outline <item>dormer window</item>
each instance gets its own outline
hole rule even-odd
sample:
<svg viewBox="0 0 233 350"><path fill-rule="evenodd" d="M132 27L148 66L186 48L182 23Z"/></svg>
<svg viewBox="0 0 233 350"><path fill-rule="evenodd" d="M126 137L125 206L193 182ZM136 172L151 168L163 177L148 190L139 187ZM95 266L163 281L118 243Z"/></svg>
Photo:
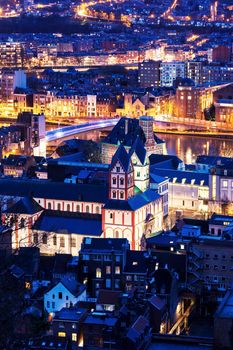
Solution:
<svg viewBox="0 0 233 350"><path fill-rule="evenodd" d="M118 172L120 172L120 167L118 165L116 168L117 173Z"/></svg>

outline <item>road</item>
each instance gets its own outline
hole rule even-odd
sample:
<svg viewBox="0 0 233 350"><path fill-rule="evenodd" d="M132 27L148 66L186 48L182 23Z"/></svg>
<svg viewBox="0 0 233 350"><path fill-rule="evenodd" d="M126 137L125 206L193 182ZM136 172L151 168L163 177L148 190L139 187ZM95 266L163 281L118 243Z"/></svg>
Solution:
<svg viewBox="0 0 233 350"><path fill-rule="evenodd" d="M115 119L101 120L83 124L68 126L49 131L46 134L46 141L49 142L61 139L65 137L73 136L79 133L101 129L109 127L112 127L116 125L119 119L120 118Z"/></svg>

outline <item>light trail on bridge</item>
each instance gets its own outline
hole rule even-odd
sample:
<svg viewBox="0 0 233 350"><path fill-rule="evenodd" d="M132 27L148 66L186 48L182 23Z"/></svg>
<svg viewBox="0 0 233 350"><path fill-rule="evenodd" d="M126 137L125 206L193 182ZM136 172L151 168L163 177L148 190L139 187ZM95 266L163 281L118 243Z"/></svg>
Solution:
<svg viewBox="0 0 233 350"><path fill-rule="evenodd" d="M94 122L76 125L67 126L46 132L46 142L49 142L61 139L62 138L76 135L76 134L94 130L101 129L108 127L112 127L116 125L119 120L119 118L114 118L116 119L101 120Z"/></svg>

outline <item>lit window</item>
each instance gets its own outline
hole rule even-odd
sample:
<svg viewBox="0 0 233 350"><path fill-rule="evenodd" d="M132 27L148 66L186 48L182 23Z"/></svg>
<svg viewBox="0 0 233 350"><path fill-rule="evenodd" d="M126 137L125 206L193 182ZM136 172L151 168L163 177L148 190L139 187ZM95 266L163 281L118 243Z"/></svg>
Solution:
<svg viewBox="0 0 233 350"><path fill-rule="evenodd" d="M120 274L120 266L116 266L115 269L115 274Z"/></svg>
<svg viewBox="0 0 233 350"><path fill-rule="evenodd" d="M66 337L66 333L64 332L58 332L58 337Z"/></svg>
<svg viewBox="0 0 233 350"><path fill-rule="evenodd" d="M111 266L106 266L106 274L110 274L111 272Z"/></svg>
<svg viewBox="0 0 233 350"><path fill-rule="evenodd" d="M226 188L228 187L228 181L224 180L223 183L223 187Z"/></svg>
<svg viewBox="0 0 233 350"><path fill-rule="evenodd" d="M170 247L170 251L174 251L174 247Z"/></svg>
<svg viewBox="0 0 233 350"><path fill-rule="evenodd" d="M185 245L183 244L181 244L180 247L180 249L184 250L185 249Z"/></svg>
<svg viewBox="0 0 233 350"><path fill-rule="evenodd" d="M101 270L102 269L98 268L96 270L96 278L101 278L101 274L102 276L101 271Z"/></svg>
<svg viewBox="0 0 233 350"><path fill-rule="evenodd" d="M76 333L72 333L72 341L77 342L77 334Z"/></svg>

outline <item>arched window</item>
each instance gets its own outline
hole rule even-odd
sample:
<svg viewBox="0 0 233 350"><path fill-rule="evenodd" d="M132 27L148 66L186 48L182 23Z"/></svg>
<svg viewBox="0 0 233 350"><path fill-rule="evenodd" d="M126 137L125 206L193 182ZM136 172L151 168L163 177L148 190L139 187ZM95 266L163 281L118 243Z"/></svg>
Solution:
<svg viewBox="0 0 233 350"><path fill-rule="evenodd" d="M52 208L50 201L48 204L48 210L51 210Z"/></svg>
<svg viewBox="0 0 233 350"><path fill-rule="evenodd" d="M120 198L123 199L124 199L124 192L122 190L120 193Z"/></svg>
<svg viewBox="0 0 233 350"><path fill-rule="evenodd" d="M100 210L99 206L97 206L96 209L96 214L99 214Z"/></svg>
<svg viewBox="0 0 233 350"><path fill-rule="evenodd" d="M119 238L119 231L116 230L114 233L114 238Z"/></svg>
<svg viewBox="0 0 233 350"><path fill-rule="evenodd" d="M101 269L100 268L96 268L96 278L101 278L102 272L101 274Z"/></svg>
<svg viewBox="0 0 233 350"><path fill-rule="evenodd" d="M115 185L116 184L116 180L115 176L112 180L112 184Z"/></svg>
<svg viewBox="0 0 233 350"><path fill-rule="evenodd" d="M57 243L57 238L55 234L53 237L53 245L55 245L56 247Z"/></svg>
<svg viewBox="0 0 233 350"><path fill-rule="evenodd" d="M90 207L88 206L86 206L86 213L89 213L90 211Z"/></svg>
<svg viewBox="0 0 233 350"><path fill-rule="evenodd" d="M76 208L76 212L80 212L80 205L77 205Z"/></svg>
<svg viewBox="0 0 233 350"><path fill-rule="evenodd" d="M35 232L35 234L33 234L33 242L34 244L38 244L38 236Z"/></svg>
<svg viewBox="0 0 233 350"><path fill-rule="evenodd" d="M67 204L67 211L70 211L70 204Z"/></svg>
<svg viewBox="0 0 233 350"><path fill-rule="evenodd" d="M57 210L60 211L61 211L61 204L59 202L57 205Z"/></svg>
<svg viewBox="0 0 233 350"><path fill-rule="evenodd" d="M47 244L47 235L48 234L44 233L42 238L42 242L43 244Z"/></svg>
<svg viewBox="0 0 233 350"><path fill-rule="evenodd" d="M113 191L112 196L113 194L113 198L116 198L116 191Z"/></svg>
<svg viewBox="0 0 233 350"><path fill-rule="evenodd" d="M65 241L64 237L60 237L60 247L65 247Z"/></svg>
<svg viewBox="0 0 233 350"><path fill-rule="evenodd" d="M124 185L124 178L120 178L120 185Z"/></svg>

